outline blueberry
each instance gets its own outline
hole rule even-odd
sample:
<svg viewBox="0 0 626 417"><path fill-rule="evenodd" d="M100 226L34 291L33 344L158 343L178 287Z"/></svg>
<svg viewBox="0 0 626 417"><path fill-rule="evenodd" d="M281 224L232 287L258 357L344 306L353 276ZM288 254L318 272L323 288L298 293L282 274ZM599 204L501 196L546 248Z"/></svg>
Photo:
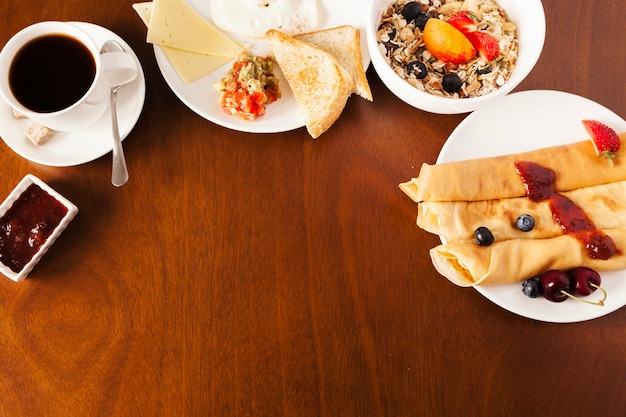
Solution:
<svg viewBox="0 0 626 417"><path fill-rule="evenodd" d="M423 14L422 9L422 5L417 2L413 1L413 2L406 3L401 12L404 19L408 22L415 20L420 14Z"/></svg>
<svg viewBox="0 0 626 417"><path fill-rule="evenodd" d="M401 12L404 19L409 23L414 21L415 25L421 30L424 30L425 25L427 20L433 16L430 13L422 11L422 6L417 2L413 1L413 2L406 3Z"/></svg>
<svg viewBox="0 0 626 417"><path fill-rule="evenodd" d="M535 226L535 221L533 217L531 215L527 214L522 214L517 218L516 223L516 227L520 230L524 232L527 232L532 230Z"/></svg>
<svg viewBox="0 0 626 417"><path fill-rule="evenodd" d="M474 233L474 237L477 243L481 246L490 246L494 241L494 237L491 231L487 227L481 226L476 229Z"/></svg>
<svg viewBox="0 0 626 417"><path fill-rule="evenodd" d="M426 77L427 73L427 68L425 64L423 62L419 61L412 61L407 64L407 65L406 69L408 74L409 75L413 74L417 79L422 79Z"/></svg>
<svg viewBox="0 0 626 417"><path fill-rule="evenodd" d="M482 75L489 74L492 70L492 69L491 65L487 65L487 66L480 68L477 70L477 74Z"/></svg>
<svg viewBox="0 0 626 417"><path fill-rule="evenodd" d="M433 16L429 13L420 13L415 19L415 24L419 29L423 31L425 27L427 20L429 20Z"/></svg>
<svg viewBox="0 0 626 417"><path fill-rule="evenodd" d="M462 81L458 75L454 73L449 73L444 76L442 81L442 85L445 91L449 93L456 93L461 89L462 85Z"/></svg>
<svg viewBox="0 0 626 417"><path fill-rule="evenodd" d="M522 290L524 295L531 298L537 298L541 293L541 287L538 280L534 278L526 279L522 284Z"/></svg>

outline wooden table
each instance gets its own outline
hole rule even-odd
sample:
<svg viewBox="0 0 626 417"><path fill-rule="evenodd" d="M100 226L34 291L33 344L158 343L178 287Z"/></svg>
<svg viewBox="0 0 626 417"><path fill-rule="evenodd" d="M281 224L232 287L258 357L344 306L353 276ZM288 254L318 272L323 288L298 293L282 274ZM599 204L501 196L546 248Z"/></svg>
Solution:
<svg viewBox="0 0 626 417"><path fill-rule="evenodd" d="M0 280L0 416L529 416L623 416L626 409L626 308L588 322L568 324L545 323L521 317L502 309L472 290L456 287L434 271L426 252L439 241L415 226L416 206L396 186L415 175L422 162L433 163L447 137L467 115L433 115L405 105L384 87L371 67L368 73L375 102L352 97L339 121L322 137L313 141L304 129L278 134L247 134L226 129L202 119L181 103L164 82L131 0L91 1L0 1L0 44L25 25L42 20L77 20L93 22L119 34L134 48L143 65L148 86L144 112L125 144L131 179L120 189L110 185L110 154L80 166L57 168L28 162L0 141L0 195L6 196L24 175L32 172L77 204L81 212L26 281ZM626 117L625 5L622 0L546 0L547 36L543 54L531 75L517 90L556 89L587 97Z"/></svg>

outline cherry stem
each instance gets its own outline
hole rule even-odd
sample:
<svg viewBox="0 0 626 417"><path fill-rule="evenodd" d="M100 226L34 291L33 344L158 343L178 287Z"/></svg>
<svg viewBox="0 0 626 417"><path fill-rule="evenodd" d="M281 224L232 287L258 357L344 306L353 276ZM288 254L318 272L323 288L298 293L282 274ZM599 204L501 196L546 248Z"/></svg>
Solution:
<svg viewBox="0 0 626 417"><path fill-rule="evenodd" d="M604 302L607 298L607 294L605 290L601 287L591 282L589 284L590 286L600 290L603 294L603 298L597 302L593 302L573 295L564 290L561 290L561 294L562 293L567 296L578 301L593 305L604 306Z"/></svg>

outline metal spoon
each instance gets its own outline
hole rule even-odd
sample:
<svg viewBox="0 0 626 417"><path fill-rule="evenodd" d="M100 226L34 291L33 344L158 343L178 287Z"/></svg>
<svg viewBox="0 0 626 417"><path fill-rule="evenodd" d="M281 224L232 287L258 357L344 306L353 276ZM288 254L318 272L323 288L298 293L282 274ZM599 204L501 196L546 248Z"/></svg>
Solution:
<svg viewBox="0 0 626 417"><path fill-rule="evenodd" d="M110 89L110 105L113 139L114 139L112 153L112 173L111 180L113 185L118 187L123 185L127 182L129 177L125 159L118 125L116 104L117 102L117 93L122 86L133 81L138 76L138 69L133 56L125 52L121 45L113 39L105 42L101 49L101 56L104 72L104 78Z"/></svg>

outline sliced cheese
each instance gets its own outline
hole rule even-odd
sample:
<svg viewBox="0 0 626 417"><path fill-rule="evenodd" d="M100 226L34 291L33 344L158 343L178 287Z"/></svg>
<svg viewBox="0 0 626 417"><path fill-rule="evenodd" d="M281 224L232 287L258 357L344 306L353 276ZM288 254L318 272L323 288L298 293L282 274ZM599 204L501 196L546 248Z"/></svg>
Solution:
<svg viewBox="0 0 626 417"><path fill-rule="evenodd" d="M161 50L184 83L191 83L201 78L209 73L231 61L232 57L202 54L182 50L164 46L160 46ZM149 26L153 4L152 2L134 3L132 6L147 27Z"/></svg>
<svg viewBox="0 0 626 417"><path fill-rule="evenodd" d="M165 47L161 47L164 54L177 73L185 83L190 83L197 80L229 62L234 58L220 56L199 54L191 52Z"/></svg>
<svg viewBox="0 0 626 417"><path fill-rule="evenodd" d="M131 6L134 9L147 28L149 25L152 9L152 2L143 2L141 3L135 3Z"/></svg>
<svg viewBox="0 0 626 417"><path fill-rule="evenodd" d="M147 33L147 42L159 45L203 54L223 56L234 58L244 50L241 46L203 18L182 0L153 0L152 10Z"/></svg>

